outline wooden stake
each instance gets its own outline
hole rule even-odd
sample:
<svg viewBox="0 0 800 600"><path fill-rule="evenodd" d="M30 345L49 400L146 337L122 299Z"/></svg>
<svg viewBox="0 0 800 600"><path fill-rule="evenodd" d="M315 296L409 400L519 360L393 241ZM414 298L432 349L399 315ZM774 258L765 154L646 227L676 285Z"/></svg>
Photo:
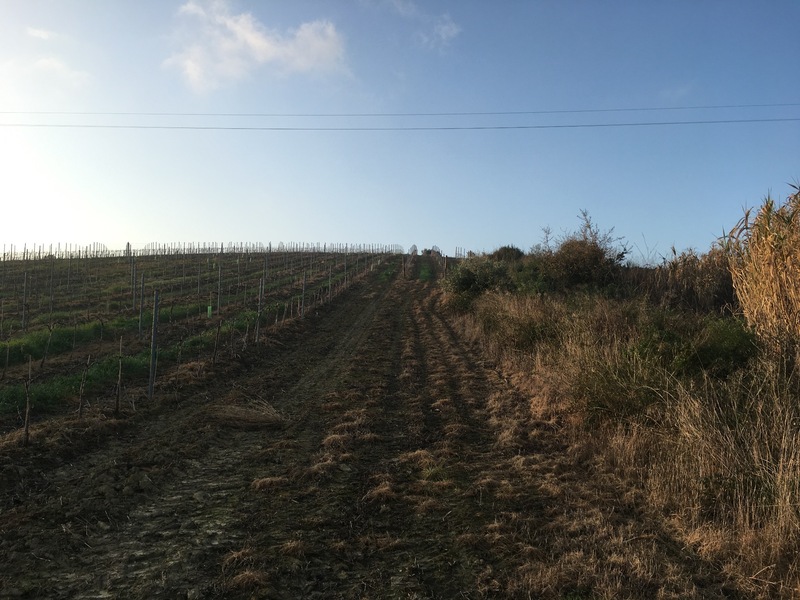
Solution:
<svg viewBox="0 0 800 600"><path fill-rule="evenodd" d="M153 397L153 392L156 370L155 372L156 365L158 320L159 304L159 291L157 288L154 293L153 318L151 340L150 374L148 386L148 400L152 401Z"/></svg>
<svg viewBox="0 0 800 600"><path fill-rule="evenodd" d="M29 432L30 410L30 397L31 375L32 358L29 354L29 364L28 377L24 384L26 397L26 403L24 423L24 431L23 444L26 448L29 443Z"/></svg>
<svg viewBox="0 0 800 600"><path fill-rule="evenodd" d="M115 410L114 412L115 416L119 416L120 405L121 397L122 373L122 343L123 339L121 335L120 337L119 358L118 356L119 364L118 373L117 390L115 406Z"/></svg>
<svg viewBox="0 0 800 600"><path fill-rule="evenodd" d="M81 383L79 389L79 419L81 419L83 415L83 396L85 388L85 384L91 359L90 353L87 357L87 361L82 374Z"/></svg>

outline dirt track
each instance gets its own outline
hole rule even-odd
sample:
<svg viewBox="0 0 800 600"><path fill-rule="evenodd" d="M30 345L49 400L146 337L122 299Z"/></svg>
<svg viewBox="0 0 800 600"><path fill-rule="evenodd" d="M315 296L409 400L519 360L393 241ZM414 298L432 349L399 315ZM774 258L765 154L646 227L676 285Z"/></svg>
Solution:
<svg viewBox="0 0 800 600"><path fill-rule="evenodd" d="M68 428L59 435L58 454L36 456L37 446L25 451L7 444L0 449L0 591L0 597L55 598L451 598L739 597L736 591L646 515L634 495L566 438L558 424L532 418L528 399L462 340L441 313L436 282L398 278L362 284L337 302L239 358L213 367L197 363L172 376L183 384L162 387L160 406L119 421L109 420L83 432Z"/></svg>

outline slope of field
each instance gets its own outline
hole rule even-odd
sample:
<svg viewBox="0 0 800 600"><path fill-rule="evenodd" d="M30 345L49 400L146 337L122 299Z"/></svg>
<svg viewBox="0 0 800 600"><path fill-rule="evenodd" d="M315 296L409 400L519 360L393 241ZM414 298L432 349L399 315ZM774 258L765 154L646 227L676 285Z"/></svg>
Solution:
<svg viewBox="0 0 800 600"><path fill-rule="evenodd" d="M54 424L36 434L54 441L22 449L13 433L0 444L0 596L28 598L607 598L734 598L740 594L646 514L636 497L567 438L558 422L535 420L526 397L462 340L440 311L435 261L423 256L408 276L376 277L354 285L348 293L268 340L214 366L197 364L168 397L162 389L157 407L141 407L135 416L84 426Z"/></svg>

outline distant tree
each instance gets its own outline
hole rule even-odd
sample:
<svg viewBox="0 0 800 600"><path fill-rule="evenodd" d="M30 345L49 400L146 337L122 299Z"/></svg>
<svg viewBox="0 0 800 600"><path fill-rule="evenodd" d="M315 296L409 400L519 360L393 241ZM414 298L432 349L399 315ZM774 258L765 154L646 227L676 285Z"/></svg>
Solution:
<svg viewBox="0 0 800 600"><path fill-rule="evenodd" d="M524 256L524 252L516 246L510 245L505 245L494 251L490 256L492 259L505 262L513 262L522 259Z"/></svg>

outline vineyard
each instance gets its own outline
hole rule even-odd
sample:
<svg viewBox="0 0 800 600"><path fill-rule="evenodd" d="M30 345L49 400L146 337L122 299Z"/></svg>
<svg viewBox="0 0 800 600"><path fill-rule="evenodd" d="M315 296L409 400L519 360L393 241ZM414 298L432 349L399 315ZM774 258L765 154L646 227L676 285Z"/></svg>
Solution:
<svg viewBox="0 0 800 600"><path fill-rule="evenodd" d="M111 400L116 414L124 407L134 408L143 382L158 384L157 371L210 359L214 362L221 351L233 355L260 341L271 330L299 318L343 293L350 284L380 268L396 248L351 246L295 246L261 247L232 245L227 247L154 247L112 255L100 248L63 251L10 253L0 266L0 382L0 432L17 427L27 404L32 406L37 420L49 414L107 408Z"/></svg>

